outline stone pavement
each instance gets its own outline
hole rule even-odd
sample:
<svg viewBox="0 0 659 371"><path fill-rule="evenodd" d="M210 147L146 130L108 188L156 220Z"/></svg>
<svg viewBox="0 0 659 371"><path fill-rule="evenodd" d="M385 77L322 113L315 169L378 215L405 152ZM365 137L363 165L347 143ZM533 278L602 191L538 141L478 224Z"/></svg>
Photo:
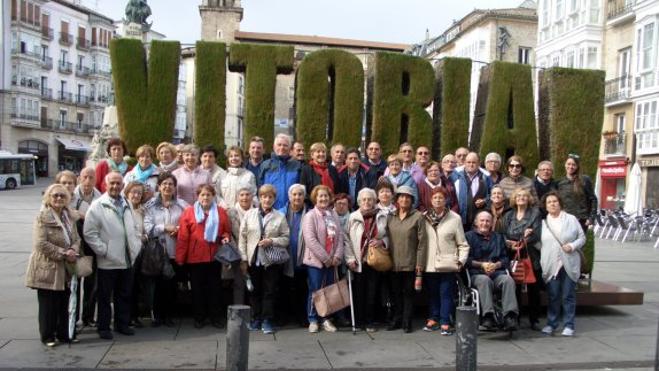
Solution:
<svg viewBox="0 0 659 371"><path fill-rule="evenodd" d="M137 329L137 334L131 337L116 335L114 341L101 341L91 329L84 330L80 336L81 342L70 347L62 345L46 350L38 340L36 294L23 285L26 264L31 248L32 224L39 206L40 195L47 181L42 179L39 186L11 191L0 191L0 369L30 368L193 369L223 369L225 364L225 333L212 328L194 329L190 318L182 319L175 328L151 328ZM580 309L577 314L577 334L576 338L545 337L524 328L511 339L499 332L479 335L478 352L479 369L505 370L559 369L563 370L618 369L651 370L654 364L659 306L659 251L652 248L650 243L614 243L598 240L595 268L595 279L645 291L645 304L641 306L612 306ZM383 331L371 334L360 332L354 335L348 330L333 334L323 333L312 335L299 328L281 328L275 335L251 334L249 366L253 369L406 369L419 368L454 369L456 338L420 331L424 319L418 318L415 324L416 331L410 334Z"/></svg>

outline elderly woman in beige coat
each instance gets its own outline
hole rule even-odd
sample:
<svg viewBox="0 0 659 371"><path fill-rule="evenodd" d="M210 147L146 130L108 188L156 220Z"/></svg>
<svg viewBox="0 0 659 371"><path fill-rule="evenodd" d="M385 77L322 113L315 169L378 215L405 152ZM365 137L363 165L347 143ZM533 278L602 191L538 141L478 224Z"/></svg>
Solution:
<svg viewBox="0 0 659 371"><path fill-rule="evenodd" d="M252 307L252 320L248 328L254 331L262 330L264 334L271 334L275 331L273 326L275 297L283 267L288 262L274 263L270 261L266 249L283 249L287 251L290 258L289 241L289 227L283 214L273 208L276 198L276 190L271 184L266 184L260 187L258 194L260 204L259 208L253 208L246 212L240 227L239 240L239 248L242 260L241 268L244 274L249 273L254 288L250 294L250 303Z"/></svg>
<svg viewBox="0 0 659 371"><path fill-rule="evenodd" d="M351 214L348 221L349 247L344 250L344 255L347 266L354 274L353 294L357 321L357 325L363 328L368 332L375 332L376 328L374 324L376 319L375 311L377 294L380 289L380 283L381 273L369 266L366 260L369 249L386 249L388 241L386 234L388 212L376 207L377 197L374 190L365 187L357 194L357 202L360 208Z"/></svg>
<svg viewBox="0 0 659 371"><path fill-rule="evenodd" d="M71 195L63 185L53 184L46 189L43 200L44 206L37 217L34 226L33 235L34 240L32 253L29 259L26 275L26 286L37 290L37 296L39 307L39 328L41 341L48 347L56 346L56 339L62 342L68 342L68 314L69 284L71 277L67 271L66 264L74 264L79 254L80 239L75 226L75 221L68 207Z"/></svg>
<svg viewBox="0 0 659 371"><path fill-rule="evenodd" d="M423 330L428 331L434 331L441 329L441 335L450 335L454 332L451 327L450 319L455 309L454 297L457 287L455 273L463 268L467 260L469 252L469 246L466 241L460 215L447 208L446 203L449 193L444 187L435 187L431 193L431 208L424 212L426 230L428 237L427 257L424 277L426 286L429 292L430 315Z"/></svg>

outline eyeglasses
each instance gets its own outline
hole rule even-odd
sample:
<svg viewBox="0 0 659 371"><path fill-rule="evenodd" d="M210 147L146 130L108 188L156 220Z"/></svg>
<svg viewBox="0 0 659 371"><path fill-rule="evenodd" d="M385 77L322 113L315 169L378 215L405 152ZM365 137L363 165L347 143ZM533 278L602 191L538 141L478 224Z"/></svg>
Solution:
<svg viewBox="0 0 659 371"><path fill-rule="evenodd" d="M421 156L422 155L429 155L429 152L417 152L417 155Z"/></svg>
<svg viewBox="0 0 659 371"><path fill-rule="evenodd" d="M539 171L552 171L552 169L550 168L543 168L539 169Z"/></svg>
<svg viewBox="0 0 659 371"><path fill-rule="evenodd" d="M520 165L522 164L509 164L508 167L511 168L520 168L520 170L522 166Z"/></svg>
<svg viewBox="0 0 659 371"><path fill-rule="evenodd" d="M51 195L51 197L54 199L64 199L66 198L66 194L62 193L56 193Z"/></svg>

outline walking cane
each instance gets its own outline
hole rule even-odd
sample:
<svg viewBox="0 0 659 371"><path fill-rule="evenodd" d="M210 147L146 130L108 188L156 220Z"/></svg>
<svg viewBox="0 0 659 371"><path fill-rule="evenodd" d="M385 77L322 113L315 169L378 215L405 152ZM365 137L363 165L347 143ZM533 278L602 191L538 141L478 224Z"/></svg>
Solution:
<svg viewBox="0 0 659 371"><path fill-rule="evenodd" d="M347 275L349 291L350 302L351 322L353 335L357 334L356 333L355 321L354 306L353 298L352 285L352 272L349 268L348 271L348 277Z"/></svg>

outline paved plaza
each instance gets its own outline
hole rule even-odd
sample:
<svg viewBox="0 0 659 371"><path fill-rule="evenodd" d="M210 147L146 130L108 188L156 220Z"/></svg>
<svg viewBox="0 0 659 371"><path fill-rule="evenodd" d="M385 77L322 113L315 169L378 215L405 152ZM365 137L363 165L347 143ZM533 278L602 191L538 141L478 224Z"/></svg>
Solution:
<svg viewBox="0 0 659 371"><path fill-rule="evenodd" d="M129 337L116 334L114 341L101 341L92 329L85 329L79 337L81 342L72 346L61 345L49 350L40 343L38 334L36 293L24 287L24 274L32 243L32 227L47 180L42 178L39 186L12 191L0 191L0 369L28 368L195 369L223 369L225 364L225 333L209 326L200 330L194 329L191 318L182 319L174 328L145 328L136 330L136 335ZM511 339L500 333L487 333L479 335L478 350L479 369L506 370L558 369L565 370L618 369L649 370L654 368L659 312L659 250L653 249L650 243L616 243L598 240L594 278L645 292L644 306L612 306L578 309L575 338L545 337L524 327ZM424 320L419 317L415 323L415 332L405 335L401 331L352 334L348 329L334 334L322 333L312 335L300 328L283 328L273 335L250 333L250 369L356 369L401 369L422 368L453 369L455 360L455 337L420 331Z"/></svg>

